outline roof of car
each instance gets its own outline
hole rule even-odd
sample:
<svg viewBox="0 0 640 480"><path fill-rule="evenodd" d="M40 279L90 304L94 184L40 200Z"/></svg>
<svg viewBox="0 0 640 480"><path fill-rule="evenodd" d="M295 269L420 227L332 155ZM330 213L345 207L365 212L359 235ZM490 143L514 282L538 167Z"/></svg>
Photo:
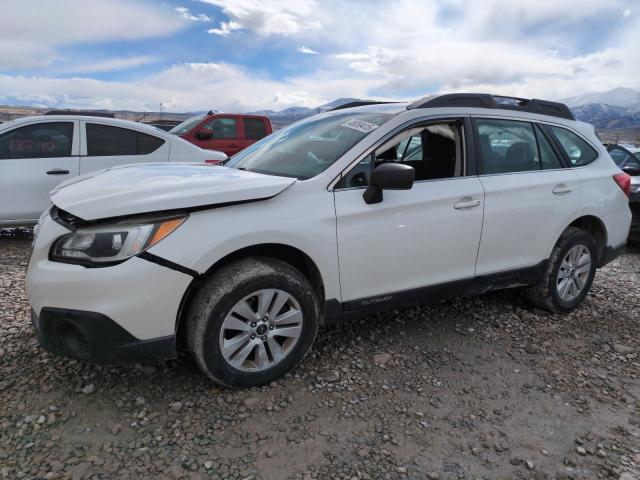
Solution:
<svg viewBox="0 0 640 480"><path fill-rule="evenodd" d="M135 121L114 118L100 117L84 115L45 115L29 116L23 117L6 122L0 125L0 129L4 130L7 127L11 127L17 125L31 123L40 121L45 122L81 120L94 123L109 125L120 126L124 128L132 128L137 130L144 131L157 135L161 134L168 135L166 132L154 126Z"/></svg>
<svg viewBox="0 0 640 480"><path fill-rule="evenodd" d="M575 122L576 120L572 112L565 104L539 99L526 99L515 97L500 96L488 94L464 93L433 95L424 97L411 103L403 102L385 102L369 101L355 102L334 108L330 111L342 110L365 111L387 113L400 113L405 110L431 109L435 108L458 109L462 108L505 111L539 115L558 118Z"/></svg>

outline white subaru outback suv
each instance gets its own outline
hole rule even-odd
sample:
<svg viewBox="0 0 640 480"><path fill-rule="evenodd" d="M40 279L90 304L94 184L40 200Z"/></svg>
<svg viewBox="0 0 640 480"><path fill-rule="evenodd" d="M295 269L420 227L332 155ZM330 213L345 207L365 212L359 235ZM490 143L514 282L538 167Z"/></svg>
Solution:
<svg viewBox="0 0 640 480"><path fill-rule="evenodd" d="M308 352L320 326L381 309L522 285L533 304L556 313L576 309L590 289L596 270L616 256L625 243L631 220L628 202L629 177L618 169L589 125L575 121L566 105L480 94L450 94L406 104L376 104L332 111L301 121L263 139L219 167L163 164L117 167L63 186L52 195L53 207L40 218L27 276L27 288L40 345L57 354L100 363L175 358L177 340L183 336L203 373L215 381L232 388L266 384L295 367Z"/></svg>

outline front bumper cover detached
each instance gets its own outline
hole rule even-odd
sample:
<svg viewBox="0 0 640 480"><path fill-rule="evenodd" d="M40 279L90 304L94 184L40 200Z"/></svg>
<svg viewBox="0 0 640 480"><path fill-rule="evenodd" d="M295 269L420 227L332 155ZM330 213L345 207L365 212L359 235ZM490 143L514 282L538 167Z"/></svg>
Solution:
<svg viewBox="0 0 640 480"><path fill-rule="evenodd" d="M171 336L142 340L136 338L115 322L103 314L77 310L43 307L39 316L32 309L32 322L37 332L38 341L42 347L54 354L89 362L112 364L136 361L160 361L176 357L176 349L175 336Z"/></svg>

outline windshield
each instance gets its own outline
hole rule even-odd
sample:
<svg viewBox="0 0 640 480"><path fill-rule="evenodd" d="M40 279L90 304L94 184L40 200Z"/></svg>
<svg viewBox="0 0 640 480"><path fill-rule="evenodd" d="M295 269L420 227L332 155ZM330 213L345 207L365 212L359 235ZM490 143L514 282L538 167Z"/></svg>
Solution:
<svg viewBox="0 0 640 480"><path fill-rule="evenodd" d="M232 157L224 166L260 173L281 176L294 177L302 180L312 178L325 170L362 139L392 117L392 114L372 113L359 111L319 116L294 124L267 137Z"/></svg>
<svg viewBox="0 0 640 480"><path fill-rule="evenodd" d="M206 118L206 115L198 115L189 118L171 129L169 132L180 136L184 135L188 133L199 123Z"/></svg>

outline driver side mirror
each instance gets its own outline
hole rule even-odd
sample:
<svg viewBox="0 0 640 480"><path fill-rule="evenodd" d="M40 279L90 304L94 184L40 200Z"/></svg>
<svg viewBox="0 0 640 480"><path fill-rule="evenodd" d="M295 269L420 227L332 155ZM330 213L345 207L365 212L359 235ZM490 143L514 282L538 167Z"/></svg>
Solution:
<svg viewBox="0 0 640 480"><path fill-rule="evenodd" d="M214 130L202 128L204 129L199 130L196 135L199 139L209 139L213 137L213 131Z"/></svg>
<svg viewBox="0 0 640 480"><path fill-rule="evenodd" d="M383 190L408 190L412 188L415 177L415 171L413 167L400 163L383 163L375 168L371 176L370 184L363 194L364 202L368 204L380 203L383 199Z"/></svg>

